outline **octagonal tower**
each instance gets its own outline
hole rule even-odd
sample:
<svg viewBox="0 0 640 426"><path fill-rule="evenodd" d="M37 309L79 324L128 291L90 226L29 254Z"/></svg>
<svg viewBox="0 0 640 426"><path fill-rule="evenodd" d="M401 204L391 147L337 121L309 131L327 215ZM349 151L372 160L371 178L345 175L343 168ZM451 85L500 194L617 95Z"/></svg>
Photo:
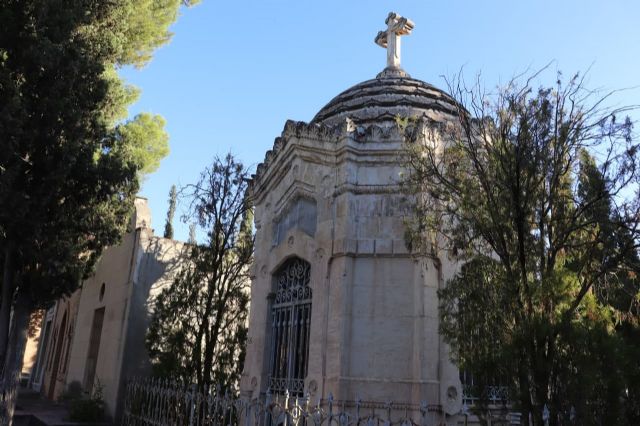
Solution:
<svg viewBox="0 0 640 426"><path fill-rule="evenodd" d="M462 394L458 372L449 359L449 351L438 333L438 290L455 271L455 265L445 258L419 256L408 251L404 239L406 219L412 215L412 199L400 186L405 138L396 123L398 117L418 118L425 138L434 133L428 130L456 116L456 102L446 93L425 82L412 78L399 67L399 36L410 32L414 23L390 13L387 31L377 35L376 42L388 48L387 67L375 78L356 85L339 94L317 113L310 123L288 121L252 180L251 192L255 208L256 244L255 267L251 290L248 348L241 385L242 396L254 399L287 391L293 396L310 396L312 402L332 396L337 400L393 401L415 409L426 402L439 420L455 421L461 406Z"/></svg>

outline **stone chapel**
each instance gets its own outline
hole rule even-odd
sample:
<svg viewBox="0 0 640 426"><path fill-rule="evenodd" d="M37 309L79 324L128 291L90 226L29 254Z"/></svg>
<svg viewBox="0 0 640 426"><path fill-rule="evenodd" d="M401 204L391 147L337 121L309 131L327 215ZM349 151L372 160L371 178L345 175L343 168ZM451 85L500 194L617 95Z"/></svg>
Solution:
<svg viewBox="0 0 640 426"><path fill-rule="evenodd" d="M376 77L353 86L332 99L309 123L289 121L253 177L251 188L255 209L256 244L254 277L252 282L248 345L240 391L245 398L261 398L267 393L310 397L312 402L332 395L338 401L395 401L417 406L426 402L443 421L454 421L462 407L462 389L458 370L449 359L449 349L437 332L439 324L437 291L457 269L447 256L424 257L408 252L404 238L406 219L412 214L411 197L400 186L404 137L397 124L397 117L412 117L434 126L454 117L458 108L453 98L442 90L410 76L400 66L400 37L411 33L414 23L392 12L386 20L387 30L379 32L374 42L387 49L387 66Z"/></svg>

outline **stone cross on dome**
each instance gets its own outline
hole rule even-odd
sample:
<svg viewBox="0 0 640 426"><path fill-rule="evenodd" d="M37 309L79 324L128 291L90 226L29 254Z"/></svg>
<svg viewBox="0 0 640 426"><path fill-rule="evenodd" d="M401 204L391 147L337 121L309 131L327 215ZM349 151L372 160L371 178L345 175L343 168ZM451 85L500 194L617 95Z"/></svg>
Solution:
<svg viewBox="0 0 640 426"><path fill-rule="evenodd" d="M379 31L375 39L375 43L387 49L387 65L384 71L377 76L380 77L408 77L408 74L402 70L400 66L401 46L401 42L400 37L404 35L409 35L413 29L415 25L412 21L399 15L394 12L390 12L386 20L387 28L385 31Z"/></svg>

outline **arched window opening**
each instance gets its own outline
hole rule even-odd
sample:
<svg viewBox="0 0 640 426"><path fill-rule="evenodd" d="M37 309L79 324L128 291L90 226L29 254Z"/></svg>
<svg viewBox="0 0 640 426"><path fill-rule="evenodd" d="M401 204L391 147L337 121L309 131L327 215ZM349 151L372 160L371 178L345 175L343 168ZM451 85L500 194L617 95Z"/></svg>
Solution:
<svg viewBox="0 0 640 426"><path fill-rule="evenodd" d="M281 394L288 390L291 396L302 396L304 389L304 380L307 374L308 361L312 290L309 286L310 278L310 264L296 257L287 261L274 276L276 289L271 310L271 348L270 371L268 383L271 392Z"/></svg>

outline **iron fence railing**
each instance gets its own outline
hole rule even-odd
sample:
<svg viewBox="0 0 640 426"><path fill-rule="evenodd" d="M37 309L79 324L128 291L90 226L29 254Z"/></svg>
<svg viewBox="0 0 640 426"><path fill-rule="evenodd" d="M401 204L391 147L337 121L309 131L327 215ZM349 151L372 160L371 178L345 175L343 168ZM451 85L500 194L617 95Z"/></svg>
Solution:
<svg viewBox="0 0 640 426"><path fill-rule="evenodd" d="M172 381L160 379L134 379L128 383L122 424L130 426L162 426L166 425L213 426L237 425L242 426L354 426L358 425L375 426L429 426L438 424L443 415L440 406L423 403L419 405L388 402L384 403L368 401L335 401L331 395L326 399L320 399L312 403L308 396L302 398L290 397L288 391L283 395L271 395L269 391L262 399L249 400L220 393L218 389L206 388L201 392L194 386L186 387Z"/></svg>
<svg viewBox="0 0 640 426"><path fill-rule="evenodd" d="M18 375L14 374L11 378L7 380L7 383L0 383L0 426L9 425L11 422L16 403L18 383Z"/></svg>
<svg viewBox="0 0 640 426"><path fill-rule="evenodd" d="M470 406L476 405L481 399L492 405L510 405L509 390L507 386L493 385L485 386L482 392L479 392L476 386L468 385L463 385L463 404Z"/></svg>

